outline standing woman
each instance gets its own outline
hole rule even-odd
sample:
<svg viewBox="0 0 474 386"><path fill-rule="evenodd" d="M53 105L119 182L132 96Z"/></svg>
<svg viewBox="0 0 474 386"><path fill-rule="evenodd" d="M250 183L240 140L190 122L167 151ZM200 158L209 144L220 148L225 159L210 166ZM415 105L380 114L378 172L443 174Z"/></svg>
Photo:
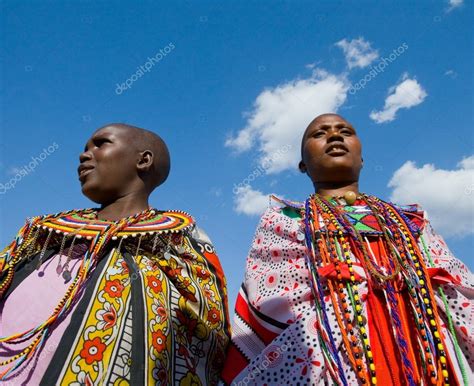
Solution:
<svg viewBox="0 0 474 386"><path fill-rule="evenodd" d="M324 114L313 120L302 138L302 160L299 167L313 182L315 192L303 204L281 200L279 206L268 209L260 221L247 261L245 279L236 303L234 334L223 376L226 382L238 385L315 385L319 384L344 385L473 385L474 341L474 279L468 269L452 255L442 238L434 233L425 213L416 206L397 206L359 191L359 175L363 164L360 141L353 126L340 115Z"/></svg>

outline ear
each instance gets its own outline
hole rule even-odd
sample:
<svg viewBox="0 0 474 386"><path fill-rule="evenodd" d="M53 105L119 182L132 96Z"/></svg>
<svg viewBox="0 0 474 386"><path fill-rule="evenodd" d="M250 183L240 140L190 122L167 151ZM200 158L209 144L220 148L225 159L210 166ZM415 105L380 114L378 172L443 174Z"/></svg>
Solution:
<svg viewBox="0 0 474 386"><path fill-rule="evenodd" d="M153 164L154 157L153 153L149 150L144 150L146 151L141 152L139 156L139 159L137 165L137 169L141 171L146 171L150 169Z"/></svg>
<svg viewBox="0 0 474 386"><path fill-rule="evenodd" d="M300 161L298 166L301 173L306 173L307 171L306 165L305 165L303 161Z"/></svg>

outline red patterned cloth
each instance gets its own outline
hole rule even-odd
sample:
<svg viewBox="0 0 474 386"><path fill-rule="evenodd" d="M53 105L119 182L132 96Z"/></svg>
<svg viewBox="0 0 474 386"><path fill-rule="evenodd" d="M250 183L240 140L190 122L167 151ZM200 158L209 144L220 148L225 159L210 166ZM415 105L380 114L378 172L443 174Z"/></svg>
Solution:
<svg viewBox="0 0 474 386"><path fill-rule="evenodd" d="M316 315L305 256L307 252L304 237L304 226L299 215L301 207L269 208L260 220L247 260L245 278L236 302L232 344L229 349L223 376L225 383L236 385L299 385L332 384L332 380L325 362L318 339L317 327L321 322ZM458 382L463 382L459 363L454 351L453 338L447 327L445 306L436 289L440 285L444 290L460 348L461 361L470 382L474 383L473 367L474 363L474 278L466 266L452 255L442 238L434 232L424 213L411 211L408 215L422 230L422 235L435 266L428 270L436 295L436 300L441 316L443 333L452 373ZM377 377L380 385L403 384L398 377L403 370L397 357L399 351L390 333L390 325L384 297L368 288L365 272L352 255L355 273L363 279L359 287L365 316L369 325L369 336L377 367ZM356 385L360 382L344 353L342 367L349 385ZM345 351L340 331L335 327L333 337L337 347ZM318 270L321 276L330 277L333 273L330 265ZM329 323L337 328L334 311L328 306ZM368 233L368 238L374 240L379 236ZM401 287L401 298L407 295ZM371 209L359 207L360 212ZM329 304L329 293L324 300ZM375 244L370 242L376 255ZM424 252L424 257L428 262L428 256Z"/></svg>

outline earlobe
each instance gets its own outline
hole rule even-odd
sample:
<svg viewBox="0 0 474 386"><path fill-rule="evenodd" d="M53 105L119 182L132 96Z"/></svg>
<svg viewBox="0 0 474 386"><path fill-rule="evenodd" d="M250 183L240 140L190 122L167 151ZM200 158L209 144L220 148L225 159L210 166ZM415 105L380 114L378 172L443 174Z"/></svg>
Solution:
<svg viewBox="0 0 474 386"><path fill-rule="evenodd" d="M306 173L307 171L306 165L302 162L304 161L300 161L298 166L301 173Z"/></svg>

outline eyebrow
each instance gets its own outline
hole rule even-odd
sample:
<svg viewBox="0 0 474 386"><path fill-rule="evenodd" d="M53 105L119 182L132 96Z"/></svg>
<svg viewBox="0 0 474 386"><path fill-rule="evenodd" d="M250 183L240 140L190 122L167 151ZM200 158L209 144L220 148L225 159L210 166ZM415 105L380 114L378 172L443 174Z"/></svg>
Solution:
<svg viewBox="0 0 474 386"><path fill-rule="evenodd" d="M346 123L342 122L335 124L334 126L337 128L349 128L355 131L355 130L351 124L347 122ZM326 130L326 131L333 126L327 124L323 124L318 127L317 128L317 129Z"/></svg>
<svg viewBox="0 0 474 386"><path fill-rule="evenodd" d="M90 141L94 142L95 141L102 138L106 137L106 138L111 140L110 135L112 135L112 133L96 133L87 141L85 146L84 148L84 152L88 151L87 150L87 146Z"/></svg>

